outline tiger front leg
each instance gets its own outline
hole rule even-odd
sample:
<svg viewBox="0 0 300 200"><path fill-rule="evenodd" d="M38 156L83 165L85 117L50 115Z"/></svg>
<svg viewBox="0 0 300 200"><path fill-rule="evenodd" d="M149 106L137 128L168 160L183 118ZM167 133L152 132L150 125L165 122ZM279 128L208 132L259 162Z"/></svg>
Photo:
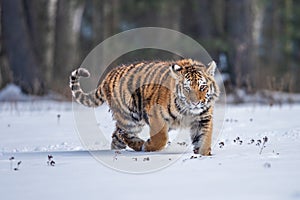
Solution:
<svg viewBox="0 0 300 200"><path fill-rule="evenodd" d="M211 154L212 131L212 118L211 118L200 121L196 121L192 123L190 131L191 131L191 138L193 146L193 150L195 154L200 154L204 156L210 156Z"/></svg>
<svg viewBox="0 0 300 200"><path fill-rule="evenodd" d="M164 148L167 143L168 139L168 126L166 122L165 124L165 121L159 117L152 117L149 119L150 127L150 139L147 140L143 146L143 150L148 152L153 151L158 151Z"/></svg>

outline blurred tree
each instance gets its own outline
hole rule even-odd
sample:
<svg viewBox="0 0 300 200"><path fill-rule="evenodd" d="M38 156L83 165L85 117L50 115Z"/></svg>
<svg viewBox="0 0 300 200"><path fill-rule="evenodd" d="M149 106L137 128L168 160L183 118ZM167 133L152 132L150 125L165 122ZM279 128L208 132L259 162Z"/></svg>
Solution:
<svg viewBox="0 0 300 200"><path fill-rule="evenodd" d="M72 1L58 1L57 3L56 16L55 31L54 64L54 68L52 73L53 79L52 83L54 88L61 93L67 96L69 95L68 86L68 77L71 71L75 68L79 67L81 59L79 48L79 36L83 14L85 1L81 0L74 0Z"/></svg>
<svg viewBox="0 0 300 200"><path fill-rule="evenodd" d="M29 31L32 39L32 44L34 48L34 52L40 64L40 68L43 73L45 83L47 84L51 83L52 79L53 64L54 64L53 60L54 56L55 30L56 8L57 4L57 0L24 0L25 11L26 13Z"/></svg>
<svg viewBox="0 0 300 200"><path fill-rule="evenodd" d="M0 89L9 83L13 82L13 79L9 64L8 63L7 56L5 52L5 48L3 46L2 26L0 26ZM0 13L2 13L2 5L0 2ZM0 21L2 21L2 15L0 15Z"/></svg>
<svg viewBox="0 0 300 200"><path fill-rule="evenodd" d="M86 0L85 3L83 15L80 32L80 44L81 56L85 56L96 46L101 42L112 35L117 34L120 30L120 12L119 7L120 3L119 0L105 0L101 1L95 0Z"/></svg>
<svg viewBox="0 0 300 200"><path fill-rule="evenodd" d="M300 59L300 2L296 0L280 0L276 1L268 0L191 0L181 1L155 0L151 1L145 0L71 0L67 1L51 0L2 0L0 6L1 11L0 48L0 87L13 79L15 83L20 85L25 92L36 94L44 94L48 88L69 96L68 79L69 73L75 68L79 67L84 58L94 47L107 38L119 32L139 27L156 26L168 28L180 31L196 40L203 45L214 59L218 60L221 54L230 75L233 88L242 88L249 92L255 92L263 89L293 91L300 92L298 85L300 81L299 73ZM171 53L153 50L135 51L121 57L116 63L125 63L145 59L169 59L176 58Z"/></svg>
<svg viewBox="0 0 300 200"><path fill-rule="evenodd" d="M2 0L2 31L3 41L9 64L13 73L14 82L19 85L25 93L36 94L40 95L45 93L44 78L43 74L41 73L40 64L35 53L29 28L28 27L28 18L25 11L24 6L24 1L14 0Z"/></svg>
<svg viewBox="0 0 300 200"><path fill-rule="evenodd" d="M231 59L231 75L233 82L238 88L243 87L247 84L247 79L250 79L252 84L254 81L255 61L253 52L255 51L254 47L253 32L253 20L255 12L253 12L253 5L256 2L252 0L242 0L238 1L234 0L228 0L226 10L226 24L228 43L230 44L230 48L228 52Z"/></svg>

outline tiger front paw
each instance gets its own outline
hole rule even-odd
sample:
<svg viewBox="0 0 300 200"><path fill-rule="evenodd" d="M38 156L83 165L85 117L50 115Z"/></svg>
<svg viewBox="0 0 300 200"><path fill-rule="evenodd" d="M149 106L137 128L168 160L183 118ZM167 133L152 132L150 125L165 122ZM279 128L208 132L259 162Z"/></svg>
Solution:
<svg viewBox="0 0 300 200"><path fill-rule="evenodd" d="M162 150L165 146L165 143L156 143L152 141L149 138L143 145L142 147L142 151L149 152Z"/></svg>
<svg viewBox="0 0 300 200"><path fill-rule="evenodd" d="M205 156L211 156L212 155L211 152L211 148L210 147L205 149L204 148L202 149L198 148L194 148L193 152L195 153L193 154L199 154Z"/></svg>

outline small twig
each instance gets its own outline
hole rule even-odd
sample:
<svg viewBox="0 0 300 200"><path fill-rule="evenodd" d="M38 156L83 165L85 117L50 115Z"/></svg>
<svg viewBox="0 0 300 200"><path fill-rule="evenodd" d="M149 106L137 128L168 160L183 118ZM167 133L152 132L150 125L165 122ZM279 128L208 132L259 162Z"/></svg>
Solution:
<svg viewBox="0 0 300 200"><path fill-rule="evenodd" d="M150 159L151 158L147 157L142 160L144 161L150 161Z"/></svg>
<svg viewBox="0 0 300 200"><path fill-rule="evenodd" d="M256 141L253 139L252 138L248 144L249 144L249 145L254 143Z"/></svg>
<svg viewBox="0 0 300 200"><path fill-rule="evenodd" d="M48 155L48 159L47 164L51 166L55 166L55 161L53 160L53 156L52 155Z"/></svg>
<svg viewBox="0 0 300 200"><path fill-rule="evenodd" d="M263 143L260 150L259 154L261 154L264 148L265 148L265 144L267 143L268 139L266 136L263 138Z"/></svg>
<svg viewBox="0 0 300 200"><path fill-rule="evenodd" d="M200 156L196 155L193 155L189 158L183 159L182 162L185 162L189 160L201 158L203 156L199 155Z"/></svg>
<svg viewBox="0 0 300 200"><path fill-rule="evenodd" d="M219 148L223 148L225 145L225 143L223 142L219 142Z"/></svg>
<svg viewBox="0 0 300 200"><path fill-rule="evenodd" d="M233 142L238 144L241 145L242 145L243 141L239 138L241 137L237 137L237 138L233 140Z"/></svg>
<svg viewBox="0 0 300 200"><path fill-rule="evenodd" d="M121 152L119 151L115 151L114 158L113 156L113 161L117 160L119 158L117 158L120 153L121 155Z"/></svg>
<svg viewBox="0 0 300 200"><path fill-rule="evenodd" d="M10 169L13 170L13 161L15 158L13 156L9 158L10 162Z"/></svg>
<svg viewBox="0 0 300 200"><path fill-rule="evenodd" d="M137 158L135 157L131 159L135 160L133 161L137 161Z"/></svg>
<svg viewBox="0 0 300 200"><path fill-rule="evenodd" d="M17 167L13 169L16 171L19 170L20 164L21 166L22 161L20 161L17 163Z"/></svg>
<svg viewBox="0 0 300 200"><path fill-rule="evenodd" d="M57 114L57 124L59 125L60 124L60 120L61 116L60 114Z"/></svg>
<svg viewBox="0 0 300 200"><path fill-rule="evenodd" d="M50 163L51 166L55 166L55 161L51 160Z"/></svg>
<svg viewBox="0 0 300 200"><path fill-rule="evenodd" d="M261 139L257 140L256 146L261 146L259 145L263 142L260 140Z"/></svg>

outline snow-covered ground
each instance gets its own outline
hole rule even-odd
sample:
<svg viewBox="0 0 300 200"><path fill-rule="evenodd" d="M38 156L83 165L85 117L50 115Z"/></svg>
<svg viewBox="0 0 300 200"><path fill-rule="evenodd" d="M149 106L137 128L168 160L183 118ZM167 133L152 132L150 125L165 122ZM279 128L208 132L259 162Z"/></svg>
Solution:
<svg viewBox="0 0 300 200"><path fill-rule="evenodd" d="M81 143L77 132L71 103L62 103L50 101L31 101L27 102L0 103L0 199L7 200L25 199L38 200L69 199L73 200L90 199L193 199L246 199L261 200L276 199L300 199L300 105L267 106L253 105L227 106L222 132L214 142L213 156L191 158L192 154L189 149L185 152L184 143L174 139L167 149L161 152L149 153L133 152L129 150L118 152L107 150L107 145L93 151L91 155ZM108 133L107 138L113 129L113 124L107 106L96 109L98 125L103 132ZM136 174L120 172L102 164L95 155L110 161L109 164L119 167L138 169L155 169L157 163L163 163L164 168L153 172ZM52 155L56 166L47 165L48 155ZM263 144L257 145L259 139L262 143L265 136L269 139L260 153ZM18 168L18 161L22 161ZM176 131L171 134L176 135Z"/></svg>

